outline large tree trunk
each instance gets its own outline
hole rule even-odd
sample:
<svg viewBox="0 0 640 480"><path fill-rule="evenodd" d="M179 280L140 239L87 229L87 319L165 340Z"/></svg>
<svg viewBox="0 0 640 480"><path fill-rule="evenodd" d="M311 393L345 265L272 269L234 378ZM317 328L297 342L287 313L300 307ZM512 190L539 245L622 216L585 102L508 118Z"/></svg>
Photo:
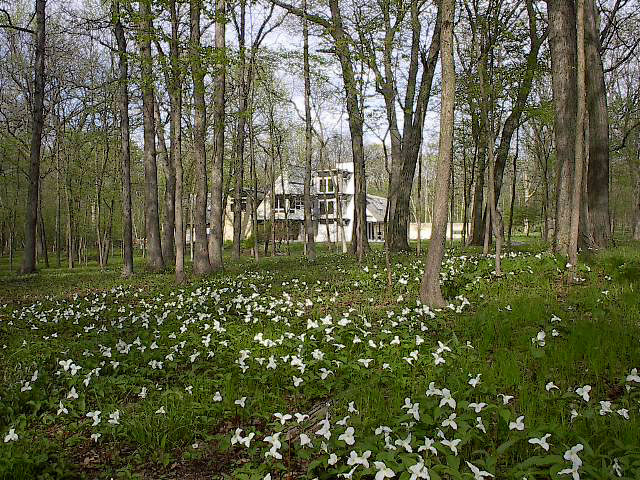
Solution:
<svg viewBox="0 0 640 480"><path fill-rule="evenodd" d="M439 156L436 174L436 189L434 207L434 218L430 245L427 256L425 269L421 284L420 297L424 304L435 307L444 307L446 303L443 298L440 287L440 272L444 251L447 220L448 192L453 156L453 140L455 89L455 75L453 51L453 21L455 4L454 0L442 0L442 36L440 45L442 68L442 101L440 123Z"/></svg>
<svg viewBox="0 0 640 480"><path fill-rule="evenodd" d="M127 44L123 26L120 17L120 0L114 0L113 4L114 28L118 51L118 101L120 132L122 189L123 229L123 276L133 275L133 254L131 185L130 166L129 102L128 85L128 67Z"/></svg>
<svg viewBox="0 0 640 480"><path fill-rule="evenodd" d="M205 141L206 110L204 97L205 89L204 81L205 71L202 66L200 35L200 21L201 7L200 0L191 0L190 5L191 39L190 51L193 88L194 121L193 130L194 155L196 166L195 176L196 180L196 195L194 216L195 230L195 247L193 265L193 272L197 275L203 275L211 272L211 266L208 251L207 228L207 175Z"/></svg>
<svg viewBox="0 0 640 480"><path fill-rule="evenodd" d="M548 0L549 16L549 33L552 67L552 83L554 107L554 129L556 141L556 207L554 237L554 248L556 252L567 254L570 240L572 191L575 156L576 122L577 101L576 90L576 37L575 10L573 0Z"/></svg>
<svg viewBox="0 0 640 480"><path fill-rule="evenodd" d="M45 50L45 12L46 0L36 0L35 16L36 20L34 77L32 113L29 180L25 222L25 246L20 273L26 274L36 272L36 228L38 213L38 200L40 176L40 157L44 116L43 108L44 100Z"/></svg>
<svg viewBox="0 0 640 480"><path fill-rule="evenodd" d="M474 174L475 182L471 215L471 233L468 244L478 246L483 245L484 233L483 209L484 197L484 189L486 161L485 157L486 151L486 143L481 139L486 126L483 121L479 120L474 122L472 121L472 135L476 144L477 149L476 158L476 170Z"/></svg>
<svg viewBox="0 0 640 480"><path fill-rule="evenodd" d="M223 177L225 114L225 74L226 70L224 58L226 57L225 22L226 0L216 0L215 5L216 22L215 27L215 47L217 54L217 58L221 59L220 64L217 65L216 74L214 78L214 110L213 114L214 130L214 153L211 183L211 212L210 216L211 234L209 244L209 253L212 269L217 270L223 269L223 260L222 256L223 246Z"/></svg>
<svg viewBox="0 0 640 480"><path fill-rule="evenodd" d="M312 212L311 185L312 161L312 128L310 98L311 94L310 79L309 49L308 32L308 23L306 15L307 1L303 0L303 8L304 12L303 23L303 54L304 94L305 124L305 167L304 190L304 227L306 239L306 255L308 260L313 261L316 257L316 253Z"/></svg>
<svg viewBox="0 0 640 480"><path fill-rule="evenodd" d="M396 126L392 135L392 171L389 192L389 221L387 229L390 237L388 244L391 251L409 250L408 228L409 224L409 205L418 157L422 140L422 132L440 47L441 13L439 8L428 54L421 53L423 70L420 82L415 113L413 111L413 100L415 92L421 29L419 24L417 2L412 2L411 12L412 18L412 40L411 59L405 99L405 106L402 138ZM390 124L396 122L395 111L397 107L394 95L387 95L386 108ZM391 55L388 55L385 65L387 72L387 78L391 77L392 65ZM401 144L394 147L394 143ZM391 84L389 90L394 88Z"/></svg>
<svg viewBox="0 0 640 480"><path fill-rule="evenodd" d="M588 208L591 231L591 237L596 248L606 248L611 240L609 205L609 128L607 102L602 60L599 49L600 45L597 25L595 4L594 0L585 0L585 49L587 102L589 126L589 155L587 179Z"/></svg>
<svg viewBox="0 0 640 480"><path fill-rule="evenodd" d="M145 228L148 253L147 258L147 267L154 272L160 272L164 267L160 234L158 200L157 167L156 161L154 104L153 71L153 61L151 49L151 38L153 34L151 4L150 0L140 0L140 32L138 40L141 58L141 86L143 105L144 168L145 198Z"/></svg>

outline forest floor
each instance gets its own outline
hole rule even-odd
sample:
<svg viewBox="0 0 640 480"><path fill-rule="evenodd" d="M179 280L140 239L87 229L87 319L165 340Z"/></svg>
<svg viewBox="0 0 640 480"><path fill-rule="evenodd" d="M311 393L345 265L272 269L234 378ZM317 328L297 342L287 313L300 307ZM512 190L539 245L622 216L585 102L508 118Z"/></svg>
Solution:
<svg viewBox="0 0 640 480"><path fill-rule="evenodd" d="M640 244L623 243L605 252L582 255L578 284L566 285L566 259L547 253L543 245L534 242L516 248L503 259L504 276L495 277L492 260L473 249L449 249L442 272L443 292L452 301L448 308L432 311L416 302L424 259L411 253L392 257L392 289L387 288L384 254L375 250L361 266L351 257L323 250L314 264L296 254L262 259L257 266L248 258L218 275L177 287L171 274L139 274L124 280L115 264L103 272L91 265L72 270L51 268L34 276L18 277L9 273L5 257L0 264L0 479L65 478L269 479L336 478L462 479L497 478L558 479L640 478L640 319Z"/></svg>

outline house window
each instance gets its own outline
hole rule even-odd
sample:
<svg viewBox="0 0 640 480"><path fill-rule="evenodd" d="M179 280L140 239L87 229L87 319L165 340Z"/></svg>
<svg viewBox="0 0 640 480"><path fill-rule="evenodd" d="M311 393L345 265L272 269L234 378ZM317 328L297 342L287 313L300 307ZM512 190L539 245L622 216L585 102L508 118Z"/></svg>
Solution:
<svg viewBox="0 0 640 480"><path fill-rule="evenodd" d="M302 198L296 198L295 201L295 210L300 210L304 208L304 202Z"/></svg>
<svg viewBox="0 0 640 480"><path fill-rule="evenodd" d="M333 200L320 200L319 203L320 215L326 215L328 214L333 215L335 211L335 201Z"/></svg>
<svg viewBox="0 0 640 480"><path fill-rule="evenodd" d="M275 200L275 210L278 211L283 211L285 207L285 200L282 195L276 195Z"/></svg>
<svg viewBox="0 0 640 480"><path fill-rule="evenodd" d="M332 177L320 177L319 180L319 192L322 193L330 193L334 192L334 183Z"/></svg>

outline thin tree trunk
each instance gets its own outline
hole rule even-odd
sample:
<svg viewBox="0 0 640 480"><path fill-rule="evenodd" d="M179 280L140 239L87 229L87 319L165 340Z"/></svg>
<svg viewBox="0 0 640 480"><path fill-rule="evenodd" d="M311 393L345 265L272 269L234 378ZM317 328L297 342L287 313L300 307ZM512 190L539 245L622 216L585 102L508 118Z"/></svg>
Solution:
<svg viewBox="0 0 640 480"><path fill-rule="evenodd" d="M576 24L577 34L577 111L576 124L574 181L571 207L571 222L569 251L570 275L570 280L574 281L578 259L578 247L583 168L584 154L584 141L586 101L585 56L585 0L577 0Z"/></svg>
<svg viewBox="0 0 640 480"><path fill-rule="evenodd" d="M307 1L303 0L303 60L304 90L305 128L305 168L304 191L304 226L306 241L306 256L309 261L314 261L316 257L316 252L312 214L311 184L312 156L312 128L310 98L311 93L310 80L309 48L308 31L308 23L306 15Z"/></svg>
<svg viewBox="0 0 640 480"><path fill-rule="evenodd" d="M162 228L162 253L164 261L167 263L174 263L175 241L174 231L175 227L175 167L173 163L173 157L170 153L166 143L164 125L162 121L159 102L155 98L155 106L154 111L156 127L157 144L159 150L158 155L161 164L165 173L165 181L164 204Z"/></svg>
<svg viewBox="0 0 640 480"><path fill-rule="evenodd" d="M145 200L145 229L148 252L147 259L147 266L153 272L160 272L164 267L162 252L160 233L158 203L158 193L154 117L153 61L151 47L151 37L153 33L152 21L151 0L142 0L139 2L140 8L140 31L138 41L141 58L141 86L143 105L144 168Z"/></svg>
<svg viewBox="0 0 640 480"><path fill-rule="evenodd" d="M118 48L118 100L121 146L122 203L123 215L123 266L122 275L128 276L133 274L133 254L131 185L130 166L129 106L128 81L128 62L126 38L120 16L120 0L114 0L112 6L114 13L115 22L113 26Z"/></svg>
<svg viewBox="0 0 640 480"><path fill-rule="evenodd" d="M183 200L183 188L184 184L181 146L182 142L181 114L182 110L182 76L180 66L179 37L179 23L176 5L176 0L169 0L169 6L171 22L170 57L170 66L171 70L169 91L170 101L170 159L175 171L174 209L176 257L175 261L176 277L176 283L182 283L185 279L184 265L185 247L185 234Z"/></svg>
<svg viewBox="0 0 640 480"><path fill-rule="evenodd" d="M195 248L193 264L193 271L195 275L206 275L212 271L208 250L207 227L207 174L205 140L206 119L205 92L205 86L204 82L205 70L202 65L200 22L201 10L201 0L190 0L190 15L191 31L190 46L191 68L193 83L193 94L194 116L193 134L194 156L196 164L195 180L196 184L196 194L194 218L195 226Z"/></svg>
<svg viewBox="0 0 640 480"><path fill-rule="evenodd" d="M36 28L35 41L34 81L33 94L30 157L29 182L25 220L25 245L20 273L27 274L36 272L36 228L38 212L38 199L40 176L40 158L44 117L45 50L45 12L46 0L36 0L35 5Z"/></svg>
<svg viewBox="0 0 640 480"><path fill-rule="evenodd" d="M215 0L215 49L220 62L217 66L214 81L214 104L213 108L214 138L214 151L211 182L211 215L210 219L211 233L209 244L209 253L212 269L216 271L223 269L223 229L224 225L223 218L224 213L223 204L223 173L225 130L225 101L226 49L225 28L226 0Z"/></svg>
<svg viewBox="0 0 640 480"><path fill-rule="evenodd" d="M455 2L451 0L442 0L442 30L440 47L442 67L442 97L440 123L439 156L436 174L436 195L434 205L434 219L430 245L427 256L425 269L420 292L421 301L428 306L442 307L446 305L440 289L440 272L444 252L447 216L448 189L453 157L453 140L455 89L455 75L453 51L453 25Z"/></svg>
<svg viewBox="0 0 640 480"><path fill-rule="evenodd" d="M519 133L520 132L516 131L516 147L515 154L513 158L513 175L511 189L511 194L509 212L508 240L507 243L510 250L512 247L512 235L513 219L514 207L516 192L517 163L518 156L519 150Z"/></svg>

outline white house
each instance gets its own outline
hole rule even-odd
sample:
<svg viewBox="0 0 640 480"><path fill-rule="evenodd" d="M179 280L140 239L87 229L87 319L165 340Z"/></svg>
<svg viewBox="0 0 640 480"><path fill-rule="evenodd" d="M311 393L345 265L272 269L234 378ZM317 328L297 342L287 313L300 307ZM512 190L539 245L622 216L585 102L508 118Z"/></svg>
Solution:
<svg viewBox="0 0 640 480"><path fill-rule="evenodd" d="M354 166L352 162L337 163L335 168L319 170L312 172L311 188L312 212L315 239L317 242L336 241L351 241L353 224L355 213L355 199ZM275 180L274 195L268 192L258 207L257 220L260 225L271 220L271 200L273 196L275 204L274 213L274 227L279 238L285 238L287 223L289 228L289 240L303 240L304 206L304 167L290 165L287 170ZM367 195L367 231L369 242L384 242L384 222L386 199L382 197Z"/></svg>

